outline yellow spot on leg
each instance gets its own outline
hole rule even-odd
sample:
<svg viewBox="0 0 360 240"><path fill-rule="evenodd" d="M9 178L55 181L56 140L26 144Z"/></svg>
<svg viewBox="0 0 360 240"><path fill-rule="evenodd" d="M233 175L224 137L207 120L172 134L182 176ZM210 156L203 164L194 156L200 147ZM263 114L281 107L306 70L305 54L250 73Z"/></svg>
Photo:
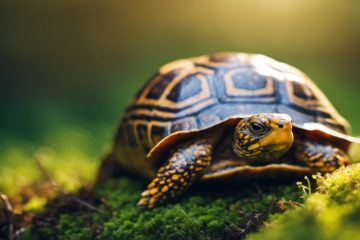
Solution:
<svg viewBox="0 0 360 240"><path fill-rule="evenodd" d="M158 189L156 188L154 188L150 190L150 194L153 195L157 193L158 191Z"/></svg>
<svg viewBox="0 0 360 240"><path fill-rule="evenodd" d="M204 161L198 160L195 162L200 165L205 165L207 163L202 162Z"/></svg>
<svg viewBox="0 0 360 240"><path fill-rule="evenodd" d="M177 180L181 177L180 176L176 174L172 176L172 177L173 180Z"/></svg>
<svg viewBox="0 0 360 240"><path fill-rule="evenodd" d="M148 208L149 207L150 208L154 207L154 205L157 200L156 198L151 198L149 202Z"/></svg>
<svg viewBox="0 0 360 240"><path fill-rule="evenodd" d="M161 190L163 192L167 192L169 188L168 186L163 186Z"/></svg>

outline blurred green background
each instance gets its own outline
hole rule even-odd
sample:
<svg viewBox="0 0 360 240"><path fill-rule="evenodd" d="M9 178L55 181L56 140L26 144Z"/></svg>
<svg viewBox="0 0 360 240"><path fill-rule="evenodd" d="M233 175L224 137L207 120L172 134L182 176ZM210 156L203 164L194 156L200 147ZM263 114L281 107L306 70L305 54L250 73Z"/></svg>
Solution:
<svg viewBox="0 0 360 240"><path fill-rule="evenodd" d="M101 157L110 146L112 136L122 111L137 89L163 64L175 59L206 54L219 51L233 51L261 53L298 67L306 73L320 86L342 115L351 122L355 134L360 135L359 91L360 87L360 1L307 0L243 1L227 0L221 1L209 0L187 1L79 1L68 0L58 1L20 1L14 0L0 3L0 105L1 109L0 128L0 187L9 192L15 191L14 184L21 186L40 177L34 166L34 154L41 157L56 179L70 188L76 188L85 180L89 181L94 177L95 171Z"/></svg>

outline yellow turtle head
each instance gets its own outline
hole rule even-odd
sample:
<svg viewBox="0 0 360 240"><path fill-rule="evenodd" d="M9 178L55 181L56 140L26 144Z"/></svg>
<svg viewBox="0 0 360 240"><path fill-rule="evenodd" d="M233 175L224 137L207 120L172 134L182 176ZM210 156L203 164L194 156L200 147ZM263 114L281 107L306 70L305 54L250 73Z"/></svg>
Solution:
<svg viewBox="0 0 360 240"><path fill-rule="evenodd" d="M250 164L263 164L276 161L289 150L292 145L294 138L292 131L292 121L290 116L286 114L259 114L240 120L235 129L233 144L233 149L236 155Z"/></svg>

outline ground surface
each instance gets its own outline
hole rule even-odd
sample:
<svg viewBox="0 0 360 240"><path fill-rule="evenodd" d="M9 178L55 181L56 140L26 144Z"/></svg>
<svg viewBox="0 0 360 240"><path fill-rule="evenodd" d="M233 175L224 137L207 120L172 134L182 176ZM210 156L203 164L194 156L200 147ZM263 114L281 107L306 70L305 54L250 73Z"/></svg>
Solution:
<svg viewBox="0 0 360 240"><path fill-rule="evenodd" d="M55 204L48 208L39 219L35 221L36 226L25 233L22 239L49 238L55 236L60 239L90 239L96 237L100 239L165 239L169 237L173 239L224 239L242 237L255 230L273 213L282 211L302 201L300 197L301 193L296 186L269 186L251 185L247 187L241 187L234 189L222 189L209 186L198 186L188 193L176 203L171 204L151 210L139 209L136 205L142 190L145 186L143 181L139 181L129 178L121 178L100 187L95 195L102 200L97 206L97 210L92 212L73 202L65 204ZM53 221L45 221L49 218L57 218Z"/></svg>
<svg viewBox="0 0 360 240"><path fill-rule="evenodd" d="M140 209L136 207L140 192L145 186L145 182L128 177L123 177L99 187L93 196L82 193L75 196L71 195L63 196L49 204L46 209L33 218L33 225L20 234L20 239L162 239L227 239L342 239L356 239L360 234L359 226L360 222L360 164L354 164L353 166L341 169L324 177L318 176L314 182L303 181L301 185L297 184L267 184L261 183L235 187L230 189L222 185L217 186L197 185L176 203L150 210ZM89 204L90 206L77 202L78 198Z"/></svg>

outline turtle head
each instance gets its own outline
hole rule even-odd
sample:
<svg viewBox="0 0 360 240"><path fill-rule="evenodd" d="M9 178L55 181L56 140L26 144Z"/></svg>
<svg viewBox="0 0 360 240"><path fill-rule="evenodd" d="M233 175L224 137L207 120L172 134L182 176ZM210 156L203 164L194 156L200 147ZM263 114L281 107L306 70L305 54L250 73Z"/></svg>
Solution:
<svg viewBox="0 0 360 240"><path fill-rule="evenodd" d="M259 114L240 120L235 129L233 144L233 149L236 155L248 162L250 164L262 164L276 161L289 150L293 142L294 138L292 131L292 121L290 116L285 114Z"/></svg>

